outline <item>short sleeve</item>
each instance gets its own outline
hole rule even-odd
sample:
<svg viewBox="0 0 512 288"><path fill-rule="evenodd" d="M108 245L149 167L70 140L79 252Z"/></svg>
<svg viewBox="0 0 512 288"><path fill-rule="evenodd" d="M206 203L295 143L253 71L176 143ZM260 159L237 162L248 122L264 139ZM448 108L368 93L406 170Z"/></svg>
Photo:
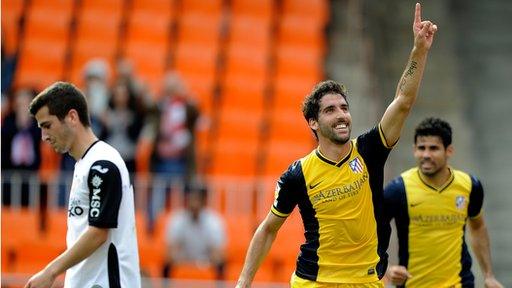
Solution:
<svg viewBox="0 0 512 288"><path fill-rule="evenodd" d="M391 181L387 184L384 190L384 204L385 202L384 209L385 213L384 214L386 222L392 221L390 219L396 218L399 214L398 212L406 206L405 187L402 177L397 177Z"/></svg>
<svg viewBox="0 0 512 288"><path fill-rule="evenodd" d="M89 198L89 225L101 228L117 228L120 203L122 198L122 182L120 172L118 168L113 162L105 160L100 160L93 163L90 169L88 178Z"/></svg>
<svg viewBox="0 0 512 288"><path fill-rule="evenodd" d="M481 212L483 204L484 193L483 192L483 187L481 183L475 176L471 175L472 188L471 190L468 209L468 215L470 218L474 218L479 216Z"/></svg>
<svg viewBox="0 0 512 288"><path fill-rule="evenodd" d="M272 213L279 217L285 217L289 216L298 202L299 195L304 192L305 188L305 181L304 176L302 170L301 162L298 160L289 166L288 170L281 176L277 183L275 193L275 199L273 205L271 209Z"/></svg>

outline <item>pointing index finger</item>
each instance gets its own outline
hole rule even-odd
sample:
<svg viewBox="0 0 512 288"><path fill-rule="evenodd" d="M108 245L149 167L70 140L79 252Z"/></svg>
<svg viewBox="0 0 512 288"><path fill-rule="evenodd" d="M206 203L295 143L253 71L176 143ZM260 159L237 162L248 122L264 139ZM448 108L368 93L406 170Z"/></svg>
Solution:
<svg viewBox="0 0 512 288"><path fill-rule="evenodd" d="M421 7L420 3L416 3L415 8L415 12L414 23L417 24L421 22Z"/></svg>

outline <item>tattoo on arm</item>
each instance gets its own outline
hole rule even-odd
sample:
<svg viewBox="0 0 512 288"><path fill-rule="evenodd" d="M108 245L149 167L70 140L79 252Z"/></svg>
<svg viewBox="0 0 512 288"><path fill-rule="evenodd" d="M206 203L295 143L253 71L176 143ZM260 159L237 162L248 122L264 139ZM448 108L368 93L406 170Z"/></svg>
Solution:
<svg viewBox="0 0 512 288"><path fill-rule="evenodd" d="M399 88L403 93L403 88L405 85L407 81L406 78L411 77L414 73L414 72L417 68L417 62L415 61L411 61L410 65L405 74L402 78L400 82Z"/></svg>

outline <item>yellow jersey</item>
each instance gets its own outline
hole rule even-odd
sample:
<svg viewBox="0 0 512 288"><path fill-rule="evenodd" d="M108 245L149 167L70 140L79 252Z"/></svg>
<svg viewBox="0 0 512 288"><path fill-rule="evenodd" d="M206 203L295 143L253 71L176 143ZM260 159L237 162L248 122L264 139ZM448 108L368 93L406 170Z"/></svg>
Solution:
<svg viewBox="0 0 512 288"><path fill-rule="evenodd" d="M391 149L387 144L380 127L380 125L351 140L351 150L345 158L338 162L330 161L317 149L298 161L294 162L280 178L276 188L276 196L271 211L279 217L286 217L291 213L295 206L299 207L305 231L305 243L301 245L295 273L298 277L314 281L332 283L366 283L378 281L384 275L387 265L387 255L385 250L378 249L380 240L379 225L384 222L381 216L383 212L383 175L384 165Z"/></svg>
<svg viewBox="0 0 512 288"><path fill-rule="evenodd" d="M465 242L465 225L468 217L475 218L480 216L483 199L483 189L480 181L475 177L464 172L451 169L451 177L444 186L437 189L427 184L421 179L418 168L412 168L390 182L384 190L387 219L395 218L399 243L399 264L405 266L413 277L405 282L405 287L474 287L474 277L471 271L471 258Z"/></svg>

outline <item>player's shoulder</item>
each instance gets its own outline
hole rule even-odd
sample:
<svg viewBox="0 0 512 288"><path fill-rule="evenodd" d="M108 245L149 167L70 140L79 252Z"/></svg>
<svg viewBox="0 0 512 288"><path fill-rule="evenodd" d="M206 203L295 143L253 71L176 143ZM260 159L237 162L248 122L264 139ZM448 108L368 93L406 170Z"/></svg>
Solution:
<svg viewBox="0 0 512 288"><path fill-rule="evenodd" d="M419 179L419 171L418 167L413 167L411 168L406 170L401 173L399 177L406 181L408 180Z"/></svg>
<svg viewBox="0 0 512 288"><path fill-rule="evenodd" d="M103 141L99 141L93 145L86 153L82 158L92 165L95 162L100 161L104 161L111 162L115 165L121 167L124 162L120 154L114 147L107 143Z"/></svg>
<svg viewBox="0 0 512 288"><path fill-rule="evenodd" d="M466 186L481 186L481 182L479 178L474 174L462 170L451 168L452 172L454 176L454 180Z"/></svg>

